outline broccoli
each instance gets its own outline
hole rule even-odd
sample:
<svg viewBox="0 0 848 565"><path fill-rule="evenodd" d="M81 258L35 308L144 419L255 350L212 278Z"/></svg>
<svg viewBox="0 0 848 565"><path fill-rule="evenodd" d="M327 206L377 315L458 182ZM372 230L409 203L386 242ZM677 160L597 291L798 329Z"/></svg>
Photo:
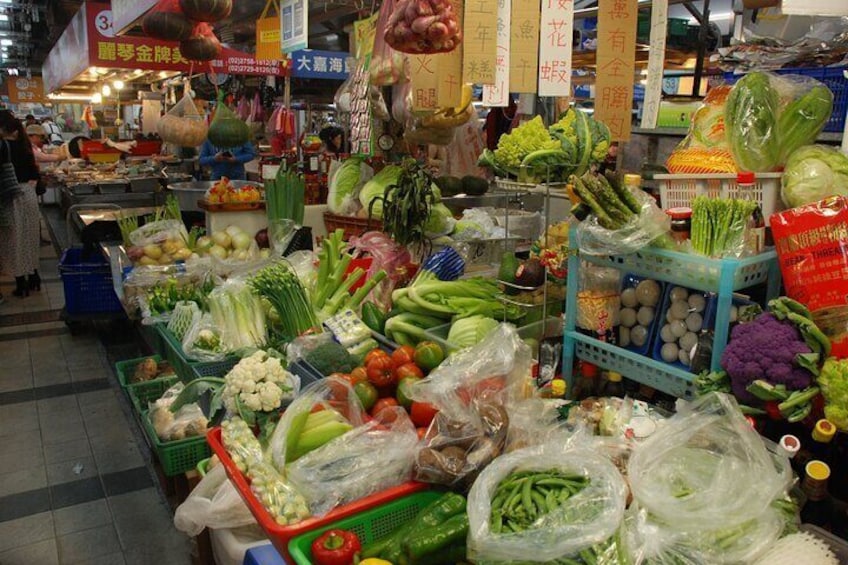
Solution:
<svg viewBox="0 0 848 565"><path fill-rule="evenodd" d="M829 358L825 362L818 379L825 401L824 411L826 418L842 431L848 431L848 360Z"/></svg>
<svg viewBox="0 0 848 565"><path fill-rule="evenodd" d="M814 375L799 364L797 356L811 353L811 349L805 342L799 330L791 322L778 320L775 316L769 313L763 313L753 321L737 325L731 332L731 338L721 358L721 367L730 375L733 394L741 401L746 403L756 401L755 397L747 389L755 380L762 380L775 385L783 385L789 390L799 390L810 386Z"/></svg>
<svg viewBox="0 0 848 565"><path fill-rule="evenodd" d="M322 344L307 353L303 358L309 363L318 371L326 377L333 373L350 373L357 365L357 360L341 345L333 340Z"/></svg>

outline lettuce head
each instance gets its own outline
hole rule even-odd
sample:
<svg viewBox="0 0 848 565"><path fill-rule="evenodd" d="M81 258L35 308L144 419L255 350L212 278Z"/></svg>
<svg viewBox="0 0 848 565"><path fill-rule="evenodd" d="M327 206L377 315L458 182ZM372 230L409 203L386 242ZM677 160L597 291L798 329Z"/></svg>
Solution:
<svg viewBox="0 0 848 565"><path fill-rule="evenodd" d="M848 157L837 149L821 145L811 145L798 148L787 160L782 178L781 196L785 205L790 208L816 202L833 195L848 195Z"/></svg>

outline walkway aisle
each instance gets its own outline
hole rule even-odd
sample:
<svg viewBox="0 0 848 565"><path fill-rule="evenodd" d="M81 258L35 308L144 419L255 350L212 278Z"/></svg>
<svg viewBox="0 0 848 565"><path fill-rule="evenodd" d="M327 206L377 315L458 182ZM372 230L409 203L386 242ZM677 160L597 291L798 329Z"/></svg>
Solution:
<svg viewBox="0 0 848 565"><path fill-rule="evenodd" d="M173 527L172 516L159 489L127 401L120 394L110 356L137 355L137 348L128 336L99 336L93 329L74 337L57 318L64 302L54 247L46 246L41 249L42 290L22 299L12 296L13 282L3 279L0 286L6 302L0 305L0 565L84 564L89 565L189 565L190 541Z"/></svg>

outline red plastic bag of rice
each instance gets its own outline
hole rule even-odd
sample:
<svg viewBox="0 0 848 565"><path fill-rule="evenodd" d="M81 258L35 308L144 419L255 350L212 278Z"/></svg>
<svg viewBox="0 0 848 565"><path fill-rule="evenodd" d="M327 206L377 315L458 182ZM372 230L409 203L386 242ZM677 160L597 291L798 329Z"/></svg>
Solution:
<svg viewBox="0 0 848 565"><path fill-rule="evenodd" d="M809 308L817 325L832 341L832 355L838 357L848 357L848 197L834 196L821 201L773 214L770 219L771 226L787 296L800 302Z"/></svg>

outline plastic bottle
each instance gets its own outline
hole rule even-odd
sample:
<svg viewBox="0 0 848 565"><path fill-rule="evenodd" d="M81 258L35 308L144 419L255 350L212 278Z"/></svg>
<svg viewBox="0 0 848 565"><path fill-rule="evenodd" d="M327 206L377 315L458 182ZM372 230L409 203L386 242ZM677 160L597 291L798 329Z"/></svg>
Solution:
<svg viewBox="0 0 848 565"><path fill-rule="evenodd" d="M819 460L829 465L832 464L831 450L832 446L832 441L836 432L836 428L832 423L825 419L821 419L816 422L814 427L805 440L801 441L799 451L795 457L797 463L799 476L802 476L808 462L812 460Z"/></svg>
<svg viewBox="0 0 848 565"><path fill-rule="evenodd" d="M832 523L833 507L828 492L827 483L831 473L829 466L824 462L813 459L805 465L805 475L801 484L801 489L807 499L802 508L800 514L802 523L815 525L830 531Z"/></svg>
<svg viewBox="0 0 848 565"><path fill-rule="evenodd" d="M757 203L757 207L746 227L745 247L746 254L753 255L761 253L765 247L766 233L765 219L759 204L760 200L756 195L756 177L754 172L741 171L737 175L737 182L738 198L745 200L749 200Z"/></svg>
<svg viewBox="0 0 848 565"><path fill-rule="evenodd" d="M622 382L622 374L612 371L607 372L607 380L603 388L603 392L602 396L613 397L622 397L625 395L624 386Z"/></svg>

